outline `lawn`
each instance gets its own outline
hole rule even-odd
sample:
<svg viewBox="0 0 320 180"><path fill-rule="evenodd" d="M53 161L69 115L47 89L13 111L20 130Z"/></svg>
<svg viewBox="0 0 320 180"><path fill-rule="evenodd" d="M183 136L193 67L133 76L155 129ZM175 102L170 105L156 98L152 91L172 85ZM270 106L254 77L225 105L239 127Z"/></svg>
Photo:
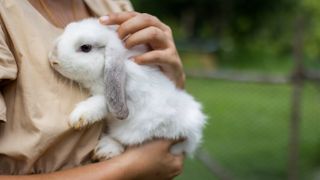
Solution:
<svg viewBox="0 0 320 180"><path fill-rule="evenodd" d="M292 91L289 85L274 85L252 84L239 83L204 79L188 78L187 83L187 90L203 103L204 109L209 117L209 122L204 133L205 134L203 146L210 154L217 161L237 179L253 180L258 179L260 180L269 179L275 180L286 179L288 143L288 128L290 112L291 92ZM310 179L316 170L320 170L320 110L320 90L316 88L313 84L306 84L303 94L303 118L301 126L300 171L300 179ZM203 180L210 179L218 179L212 175L202 163L195 159L186 161L185 170L182 176L176 179L183 180L199 179Z"/></svg>

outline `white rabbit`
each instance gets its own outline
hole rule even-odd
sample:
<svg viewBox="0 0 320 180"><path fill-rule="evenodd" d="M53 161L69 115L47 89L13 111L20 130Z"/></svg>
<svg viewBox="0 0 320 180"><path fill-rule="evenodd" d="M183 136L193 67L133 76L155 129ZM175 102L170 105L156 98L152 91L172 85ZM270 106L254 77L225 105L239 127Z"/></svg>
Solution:
<svg viewBox="0 0 320 180"><path fill-rule="evenodd" d="M91 97L77 104L70 116L69 125L75 129L79 129L105 118L108 119L108 133L102 135L94 152L94 158L99 160L108 159L120 154L124 151L124 147L128 145L136 145L154 138L163 138L172 139L187 138L184 142L178 143L171 148L171 152L175 154L186 152L189 156L193 154L200 142L202 137L202 131L207 117L201 112L201 105L183 90L177 89L173 83L155 66L149 66L139 65L133 62L130 57L146 52L145 46L138 46L129 50L124 47L123 42L119 39L114 27L106 26L100 24L97 19L87 19L82 21L69 24L62 35L57 39L54 49L49 55L49 59L50 63L54 69L64 76L79 83L90 91Z"/></svg>

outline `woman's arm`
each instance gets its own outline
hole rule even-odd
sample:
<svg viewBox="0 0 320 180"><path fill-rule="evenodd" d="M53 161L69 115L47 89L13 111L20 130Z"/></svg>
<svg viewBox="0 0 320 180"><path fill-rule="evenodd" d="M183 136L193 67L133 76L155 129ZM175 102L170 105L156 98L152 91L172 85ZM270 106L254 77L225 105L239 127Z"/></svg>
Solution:
<svg viewBox="0 0 320 180"><path fill-rule="evenodd" d="M175 82L178 87L182 88L184 87L185 75L183 71L183 67L178 53L175 45L170 27L161 22L158 18L148 14L135 12L123 12L119 13L115 13L104 16L100 18L100 23L108 25L116 24L120 25L117 31L118 31L119 37L124 40L127 48L130 48L136 45L143 44L147 44L152 50L134 58L136 63L143 64L152 64L159 65L164 73L172 80Z"/></svg>
<svg viewBox="0 0 320 180"><path fill-rule="evenodd" d="M173 142L168 140L155 140L136 147L129 148L125 153L121 155L106 161L83 166L75 168L52 173L35 175L15 176L0 176L0 180L31 180L44 179L48 180L73 179L81 180L110 179L114 180L123 179L140 179L138 180L149 179L158 180L171 179L181 173L183 164L183 155L174 156L170 152L170 147L177 142Z"/></svg>

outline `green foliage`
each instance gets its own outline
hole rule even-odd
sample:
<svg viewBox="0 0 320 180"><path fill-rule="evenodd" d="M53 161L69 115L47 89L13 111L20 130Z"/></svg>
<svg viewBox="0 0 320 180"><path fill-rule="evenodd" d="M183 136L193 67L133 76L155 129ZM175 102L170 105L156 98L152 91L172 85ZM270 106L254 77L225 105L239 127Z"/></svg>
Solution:
<svg viewBox="0 0 320 180"><path fill-rule="evenodd" d="M299 10L301 14L303 14L305 21L306 26L305 29L305 47L304 45L305 53L305 57L309 60L306 65L310 68L319 68L320 66L320 53L319 49L320 45L320 1L314 0L302 0L300 3L300 8Z"/></svg>
<svg viewBox="0 0 320 180"><path fill-rule="evenodd" d="M241 39L245 37L250 36L261 28L265 26L268 19L279 18L283 14L291 11L295 5L295 0L270 0L266 1L256 0L199 0L195 1L191 0L171 0L153 1L151 2L147 0L132 0L133 3L137 11L146 12L153 14L163 19L173 19L180 22L183 26L183 23L189 23L191 28L195 30L191 36L193 37L197 36L198 38L204 31L208 32L207 37L217 38L225 32L230 32L235 37ZM191 29L186 29L187 31Z"/></svg>
<svg viewBox="0 0 320 180"><path fill-rule="evenodd" d="M292 44L294 36L294 23L297 15L302 14L305 19L304 52L307 66L315 69L320 68L320 53L319 49L320 43L320 1L316 0L270 0L266 1L256 0L200 0L196 1L190 0L164 0L160 1L138 0L132 0L137 11L146 12L157 16L174 29L174 33L176 40L187 39L201 39L204 41L215 41L219 45L218 56L218 63L223 67L246 68L260 69L261 70L268 69L269 64L273 64L277 67L287 65L283 68L285 73L291 67L292 57Z"/></svg>

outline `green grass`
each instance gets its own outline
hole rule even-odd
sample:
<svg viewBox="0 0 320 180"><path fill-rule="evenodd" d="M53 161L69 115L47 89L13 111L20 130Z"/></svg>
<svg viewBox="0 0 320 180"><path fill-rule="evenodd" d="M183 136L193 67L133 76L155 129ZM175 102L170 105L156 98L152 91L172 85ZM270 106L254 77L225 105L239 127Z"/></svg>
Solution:
<svg viewBox="0 0 320 180"><path fill-rule="evenodd" d="M209 122L205 130L203 147L226 169L237 179L243 179L248 180L252 179L267 180L286 179L288 143L288 134L290 111L290 107L292 88L288 85L277 85L247 84L221 81L202 79L189 79L187 81L187 90L203 103L205 111L209 117ZM313 85L307 84L303 93L303 118L301 131L300 166L301 179L309 179L320 164L320 91L316 89ZM217 179L203 165L202 163L196 160L187 160L184 173L177 179L182 180L201 179Z"/></svg>

